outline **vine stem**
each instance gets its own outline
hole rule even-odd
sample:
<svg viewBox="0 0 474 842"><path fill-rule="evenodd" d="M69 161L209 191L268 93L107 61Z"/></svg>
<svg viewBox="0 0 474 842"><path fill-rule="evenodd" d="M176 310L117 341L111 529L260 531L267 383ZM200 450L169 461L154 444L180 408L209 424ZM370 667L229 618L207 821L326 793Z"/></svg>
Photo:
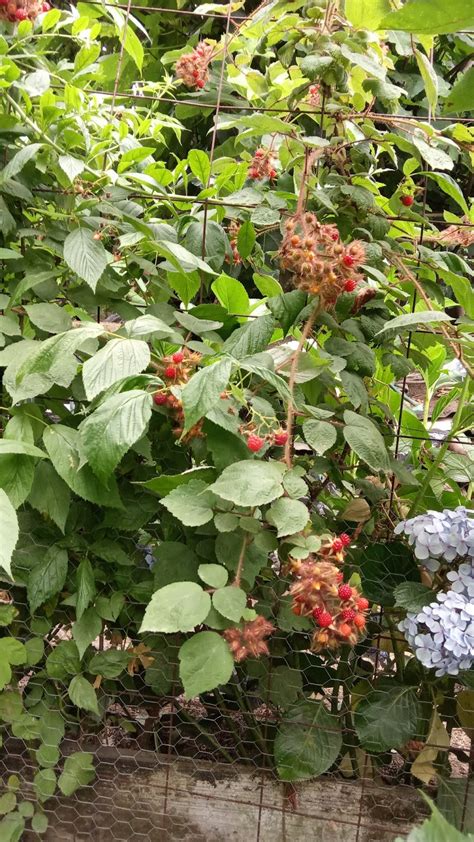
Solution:
<svg viewBox="0 0 474 842"><path fill-rule="evenodd" d="M248 545L250 541L249 535L247 533L244 537L238 561L236 570L235 577L233 584L234 587L240 587L242 574L246 551Z"/></svg>
<svg viewBox="0 0 474 842"><path fill-rule="evenodd" d="M470 377L466 375L460 395L457 409L455 414L450 432L442 446L440 448L436 457L427 472L425 478L418 491L406 517L409 518L416 514L420 502L424 497L434 474L444 458L452 439L456 434L462 412L468 396L470 381Z"/></svg>
<svg viewBox="0 0 474 842"><path fill-rule="evenodd" d="M313 327L315 321L322 309L322 300L320 299L317 305L313 310L304 326L297 348L294 353L290 371L289 384L290 397L288 405L286 423L287 439L284 452L284 460L289 470L292 468L292 436L295 411L294 400L294 390L300 355Z"/></svg>

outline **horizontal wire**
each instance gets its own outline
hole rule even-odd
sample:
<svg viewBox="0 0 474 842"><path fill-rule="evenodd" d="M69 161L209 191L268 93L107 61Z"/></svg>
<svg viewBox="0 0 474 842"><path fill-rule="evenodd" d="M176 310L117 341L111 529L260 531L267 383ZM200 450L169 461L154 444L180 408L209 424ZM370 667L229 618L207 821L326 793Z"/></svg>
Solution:
<svg viewBox="0 0 474 842"><path fill-rule="evenodd" d="M213 19L217 19L225 23L226 21L226 12L220 13L201 12L197 10L181 9L175 9L153 6L142 6L138 4L131 4L130 7L126 4L116 3L100 2L100 0L85 0L87 5L94 6L107 7L126 10L128 8L143 12L153 12L173 15ZM245 17L238 17L238 9L231 19L237 18L239 25L252 19L252 14ZM227 8L223 6L224 11Z"/></svg>

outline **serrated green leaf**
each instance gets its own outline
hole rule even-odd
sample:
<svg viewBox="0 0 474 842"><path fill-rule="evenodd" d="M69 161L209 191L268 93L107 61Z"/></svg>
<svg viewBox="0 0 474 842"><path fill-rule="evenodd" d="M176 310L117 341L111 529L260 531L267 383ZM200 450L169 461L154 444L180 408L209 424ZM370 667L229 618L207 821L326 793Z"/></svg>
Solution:
<svg viewBox="0 0 474 842"><path fill-rule="evenodd" d="M82 228L77 228L66 237L63 249L64 259L71 270L87 283L94 293L98 282L107 267L107 253L101 241L94 239L93 233L90 229Z"/></svg>
<svg viewBox="0 0 474 842"><path fill-rule="evenodd" d="M245 460L231 464L225 468L221 475L209 488L219 496L240 506L249 507L262 505L271 502L283 494L282 480L284 471L282 464L277 462L261 462L254 460Z"/></svg>
<svg viewBox="0 0 474 842"><path fill-rule="evenodd" d="M194 635L182 645L179 651L180 677L184 687L186 699L190 699L204 692L212 690L219 686L228 682L234 669L234 662L227 643L216 631L204 631Z"/></svg>
<svg viewBox="0 0 474 842"><path fill-rule="evenodd" d="M34 567L29 573L27 587L28 600L31 612L34 613L38 607L52 597L59 593L64 585L66 579L68 568L68 554L65 550L55 545L53 545L47 552L43 561Z"/></svg>
<svg viewBox="0 0 474 842"><path fill-rule="evenodd" d="M19 538L19 530L17 516L13 506L4 490L0 488L0 533L2 537L0 543L0 567L9 575L11 575L11 562L13 551Z"/></svg>
<svg viewBox="0 0 474 842"><path fill-rule="evenodd" d="M115 339L110 341L84 364L82 373L84 385L87 397L91 400L110 386L123 379L139 374L150 364L150 351L147 343L141 340L129 339Z"/></svg>
<svg viewBox="0 0 474 842"><path fill-rule="evenodd" d="M192 631L197 625L203 622L211 607L211 598L199 585L193 582L174 582L157 591L153 596L146 610L140 629L140 634L146 631L163 632Z"/></svg>

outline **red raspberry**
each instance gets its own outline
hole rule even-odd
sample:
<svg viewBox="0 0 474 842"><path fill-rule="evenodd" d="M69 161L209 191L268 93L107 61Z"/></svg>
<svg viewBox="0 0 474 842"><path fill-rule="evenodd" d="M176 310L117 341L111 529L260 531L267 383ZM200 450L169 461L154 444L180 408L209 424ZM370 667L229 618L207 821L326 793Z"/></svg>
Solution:
<svg viewBox="0 0 474 842"><path fill-rule="evenodd" d="M51 8L50 4L48 2L44 2L42 5L42 12L48 12Z"/></svg>
<svg viewBox="0 0 474 842"><path fill-rule="evenodd" d="M337 242L339 239L339 234L337 231L333 231L331 234L331 239L335 242Z"/></svg>
<svg viewBox="0 0 474 842"><path fill-rule="evenodd" d="M414 200L413 196L409 195L405 195L401 197L401 202L405 207L409 207L413 204Z"/></svg>
<svg viewBox="0 0 474 842"><path fill-rule="evenodd" d="M337 582L342 582L343 580L343 574L342 572L338 572L335 577Z"/></svg>
<svg viewBox="0 0 474 842"><path fill-rule="evenodd" d="M316 620L319 626L325 628L329 627L333 623L333 618L330 613L326 611L322 611L322 612L318 614Z"/></svg>
<svg viewBox="0 0 474 842"><path fill-rule="evenodd" d="M352 633L352 629L348 624L344 623L339 626L338 631L341 636L345 638L348 638Z"/></svg>
<svg viewBox="0 0 474 842"><path fill-rule="evenodd" d="M356 605L357 603L357 608L361 611L366 611L369 607L369 603L367 599L363 597L362 597L357 600Z"/></svg>
<svg viewBox="0 0 474 842"><path fill-rule="evenodd" d="M261 177L260 176L259 171L255 168L251 168L249 171L249 177L253 179L257 179Z"/></svg>
<svg viewBox="0 0 474 842"><path fill-rule="evenodd" d="M264 157L265 152L261 149L257 149L254 155L255 158L260 158Z"/></svg>
<svg viewBox="0 0 474 842"><path fill-rule="evenodd" d="M343 263L346 267L350 268L354 265L355 261L353 257L351 255L347 254L341 259Z"/></svg>
<svg viewBox="0 0 474 842"><path fill-rule="evenodd" d="M341 612L341 618L345 621L353 621L356 615L356 612L351 608L344 608Z"/></svg>
<svg viewBox="0 0 474 842"><path fill-rule="evenodd" d="M162 405L166 404L168 400L168 396L164 393L162 392L158 392L153 395L153 400L156 405Z"/></svg>
<svg viewBox="0 0 474 842"><path fill-rule="evenodd" d="M284 446L286 443L288 439L288 435L286 431L282 430L283 431L279 431L274 434L274 441L275 445L280 446Z"/></svg>
<svg viewBox="0 0 474 842"><path fill-rule="evenodd" d="M271 179L275 179L277 175L277 171L275 169L271 169L269 173L269 178Z"/></svg>
<svg viewBox="0 0 474 842"><path fill-rule="evenodd" d="M177 370L175 366L170 365L165 368L164 372L164 376L167 378L173 379L175 378L177 374Z"/></svg>
<svg viewBox="0 0 474 842"><path fill-rule="evenodd" d="M182 363L185 358L185 356L183 352L182 351L178 351L178 352L173 353L172 358L173 362L177 364L178 364Z"/></svg>
<svg viewBox="0 0 474 842"><path fill-rule="evenodd" d="M344 286L344 290L347 292L353 292L357 285L357 281L352 278L347 280Z"/></svg>
<svg viewBox="0 0 474 842"><path fill-rule="evenodd" d="M27 12L23 9L17 9L15 13L15 19L19 21L25 20L27 17Z"/></svg>
<svg viewBox="0 0 474 842"><path fill-rule="evenodd" d="M196 80L196 87L201 89L204 88L205 84L204 80L200 79Z"/></svg>
<svg viewBox="0 0 474 842"><path fill-rule="evenodd" d="M356 615L353 621L355 626L360 629L364 628L366 624L366 620L364 616L361 614L356 614Z"/></svg>
<svg viewBox="0 0 474 842"><path fill-rule="evenodd" d="M352 589L348 584L344 584L339 587L338 592L339 598L344 601L349 600L352 596Z"/></svg>
<svg viewBox="0 0 474 842"><path fill-rule="evenodd" d="M323 613L323 608L319 606L316 606L312 611L312 615L315 620L318 620L319 616Z"/></svg>
<svg viewBox="0 0 474 842"><path fill-rule="evenodd" d="M264 440L256 434L250 434L247 440L247 448L253 452L257 452L260 451L264 444Z"/></svg>
<svg viewBox="0 0 474 842"><path fill-rule="evenodd" d="M0 0L0 7L8 6L10 0Z"/></svg>
<svg viewBox="0 0 474 842"><path fill-rule="evenodd" d="M350 536L346 533L343 533L339 535L339 539L343 544L345 546L349 546L351 542L351 540Z"/></svg>
<svg viewBox="0 0 474 842"><path fill-rule="evenodd" d="M343 549L343 545L342 541L338 538L337 538L333 540L332 545L332 549L335 553L339 552Z"/></svg>

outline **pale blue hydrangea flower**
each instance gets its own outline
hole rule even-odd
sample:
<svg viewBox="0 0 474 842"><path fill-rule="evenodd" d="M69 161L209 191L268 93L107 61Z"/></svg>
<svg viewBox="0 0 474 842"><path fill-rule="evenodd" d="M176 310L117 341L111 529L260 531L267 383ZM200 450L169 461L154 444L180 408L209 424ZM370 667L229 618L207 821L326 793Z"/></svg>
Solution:
<svg viewBox="0 0 474 842"><path fill-rule="evenodd" d="M408 538L409 544L413 546L416 558L426 567L433 572L437 571L443 561L450 563L460 558L466 557L474 559L474 522L473 513L469 511L462 505L453 510L446 509L441 512L431 510L423 514L407 520L401 521L394 529L395 534L405 534Z"/></svg>

